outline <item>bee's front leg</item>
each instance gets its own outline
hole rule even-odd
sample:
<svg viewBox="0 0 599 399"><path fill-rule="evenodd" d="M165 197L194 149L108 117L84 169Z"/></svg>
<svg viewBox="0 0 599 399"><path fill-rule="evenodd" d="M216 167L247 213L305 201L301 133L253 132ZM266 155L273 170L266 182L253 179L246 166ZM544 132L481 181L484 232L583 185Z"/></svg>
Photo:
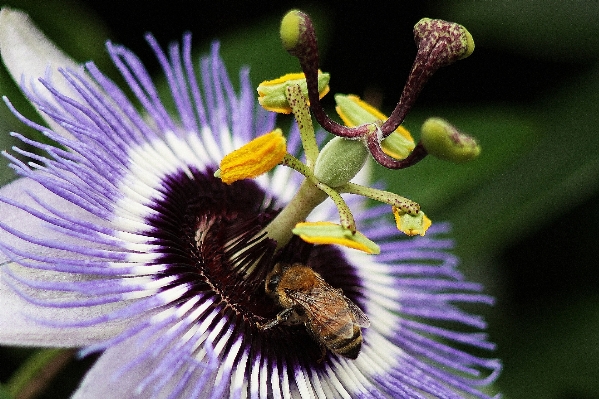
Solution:
<svg viewBox="0 0 599 399"><path fill-rule="evenodd" d="M276 318L266 323L259 326L260 329L265 330L269 329L277 325L282 323L286 323L290 318L290 317L295 312L293 308L286 308L277 314Z"/></svg>
<svg viewBox="0 0 599 399"><path fill-rule="evenodd" d="M327 349L325 345L323 344L319 344L320 350L321 350L321 354L319 359L317 359L317 363L320 364L324 361L325 358L327 353Z"/></svg>

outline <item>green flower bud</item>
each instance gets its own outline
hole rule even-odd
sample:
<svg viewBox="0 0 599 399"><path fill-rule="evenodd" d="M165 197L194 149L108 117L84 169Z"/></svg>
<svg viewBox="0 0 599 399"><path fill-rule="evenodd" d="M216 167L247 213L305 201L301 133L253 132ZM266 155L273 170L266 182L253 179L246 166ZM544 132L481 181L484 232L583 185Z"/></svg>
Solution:
<svg viewBox="0 0 599 399"><path fill-rule="evenodd" d="M479 155L481 150L476 140L471 137L460 132L453 126L443 119L437 118L430 118L422 125L421 136L421 142L429 154L441 159L457 163L465 162L474 159Z"/></svg>

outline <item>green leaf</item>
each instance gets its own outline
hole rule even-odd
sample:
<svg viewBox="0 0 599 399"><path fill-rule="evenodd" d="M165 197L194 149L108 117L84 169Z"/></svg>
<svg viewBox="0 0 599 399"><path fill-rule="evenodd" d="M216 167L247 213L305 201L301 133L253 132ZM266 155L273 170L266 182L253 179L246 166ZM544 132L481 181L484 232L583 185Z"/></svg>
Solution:
<svg viewBox="0 0 599 399"><path fill-rule="evenodd" d="M15 399L10 394L6 387L4 385L0 384L0 399Z"/></svg>
<svg viewBox="0 0 599 399"><path fill-rule="evenodd" d="M445 11L440 11L444 18L457 21L467 27L474 37L476 42L485 46L496 46L532 56L568 59L576 61L583 59L596 59L599 55L599 35L596 34L599 17L599 3L593 0L579 1L545 0L547 1L524 0L520 1L456 1L443 3Z"/></svg>
<svg viewBox="0 0 599 399"><path fill-rule="evenodd" d="M599 299L596 295L577 299L569 302L559 302L559 306L552 306L525 320L512 328L517 329L510 334L493 334L499 338L498 346L504 349L505 368L500 381L503 392L508 396L514 398L543 399L548 398L596 398L599 391L599 380L596 375L599 368L599 358L596 354L599 347L599 311Z"/></svg>
<svg viewBox="0 0 599 399"><path fill-rule="evenodd" d="M558 217L575 204L585 199L599 189L599 136L596 132L599 125L599 115L595 105L599 103L599 87L598 70L582 78L548 101L542 104L532 114L537 116L537 122L542 128L542 134L534 141L534 145L520 155L517 161L504 163L504 169L486 184L468 194L468 200L453 204L445 214L455 222L457 231L469 232L468 246L485 251L513 241L552 218Z"/></svg>

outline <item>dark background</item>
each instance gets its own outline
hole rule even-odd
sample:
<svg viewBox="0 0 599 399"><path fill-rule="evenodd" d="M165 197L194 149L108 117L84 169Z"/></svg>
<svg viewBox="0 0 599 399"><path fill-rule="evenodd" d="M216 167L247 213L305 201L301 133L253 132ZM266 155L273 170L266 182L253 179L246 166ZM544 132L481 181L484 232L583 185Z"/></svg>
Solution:
<svg viewBox="0 0 599 399"><path fill-rule="evenodd" d="M599 398L599 147L599 1L480 1L323 1L319 2L263 1L62 1L10 1L11 6L28 11L43 30L78 61L92 59L114 74L102 45L107 38L130 47L158 74L158 68L142 35L151 31L163 45L181 38L182 33L191 30L198 53L218 37L231 74L242 64L250 64L254 83L298 69L296 61L282 50L278 39L278 21L289 8L300 8L313 14L321 46L322 69L332 74L331 92L359 94L389 113L398 99L416 51L411 28L421 17L442 18L464 24L473 35L477 47L472 57L436 72L405 122L417 138L420 124L428 116L442 116L480 140L484 151L479 160L467 165L451 165L429 159L409 170L396 172L374 171L396 192L418 201L433 220L451 220L466 276L485 283L498 302L493 309L479 309L489 318L491 338L499 344L497 356L504 360L504 372L496 385L508 398ZM72 363L64 380L65 390L74 389L77 377L91 361ZM26 351L3 350L0 356L17 363L30 353ZM1 132L19 129L2 110ZM45 397L65 397L65 392L53 385ZM6 93L12 90L3 71L0 87ZM5 381L11 370L1 368L0 380ZM2 167L0 180L10 179Z"/></svg>

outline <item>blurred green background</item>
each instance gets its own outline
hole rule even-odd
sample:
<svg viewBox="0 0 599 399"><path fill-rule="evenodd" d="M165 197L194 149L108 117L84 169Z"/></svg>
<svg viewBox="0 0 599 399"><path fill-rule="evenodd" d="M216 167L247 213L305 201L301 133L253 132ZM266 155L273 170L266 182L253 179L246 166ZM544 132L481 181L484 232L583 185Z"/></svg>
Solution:
<svg viewBox="0 0 599 399"><path fill-rule="evenodd" d="M216 38L222 40L222 53L232 74L241 64L251 65L251 76L256 83L298 68L297 63L281 49L278 38L278 20L289 8L300 8L312 13L319 34L323 70L330 72L332 93L356 93L389 113L397 101L416 52L411 27L422 17L441 18L464 24L473 36L477 47L472 57L436 72L404 124L417 136L420 124L428 116L442 116L480 140L484 151L478 161L458 166L429 159L406 171L390 172L376 168L377 176L387 181L393 191L418 201L433 220L451 220L464 271L468 278L483 282L497 299L497 306L482 310L489 320L491 338L499 344L496 355L504 360L504 371L496 386L509 398L599 398L599 133L599 1L520 0L416 1L280 1L274 4L268 1L105 1L15 0L7 4L28 11L39 26L66 51L79 61L93 59L113 77L117 77L102 46L107 38L130 47L158 74L158 67L142 35L151 31L163 45L191 30L198 55ZM66 397L94 358L71 362L66 373L52 383L42 398ZM0 382L7 381L16 364L32 353L28 350L1 349ZM7 131L27 132L2 105L0 109L0 149L12 146ZM21 110L26 106L4 70L0 70L0 92L13 98ZM3 159L0 165L0 183L14 178ZM324 104L332 106L332 95Z"/></svg>

